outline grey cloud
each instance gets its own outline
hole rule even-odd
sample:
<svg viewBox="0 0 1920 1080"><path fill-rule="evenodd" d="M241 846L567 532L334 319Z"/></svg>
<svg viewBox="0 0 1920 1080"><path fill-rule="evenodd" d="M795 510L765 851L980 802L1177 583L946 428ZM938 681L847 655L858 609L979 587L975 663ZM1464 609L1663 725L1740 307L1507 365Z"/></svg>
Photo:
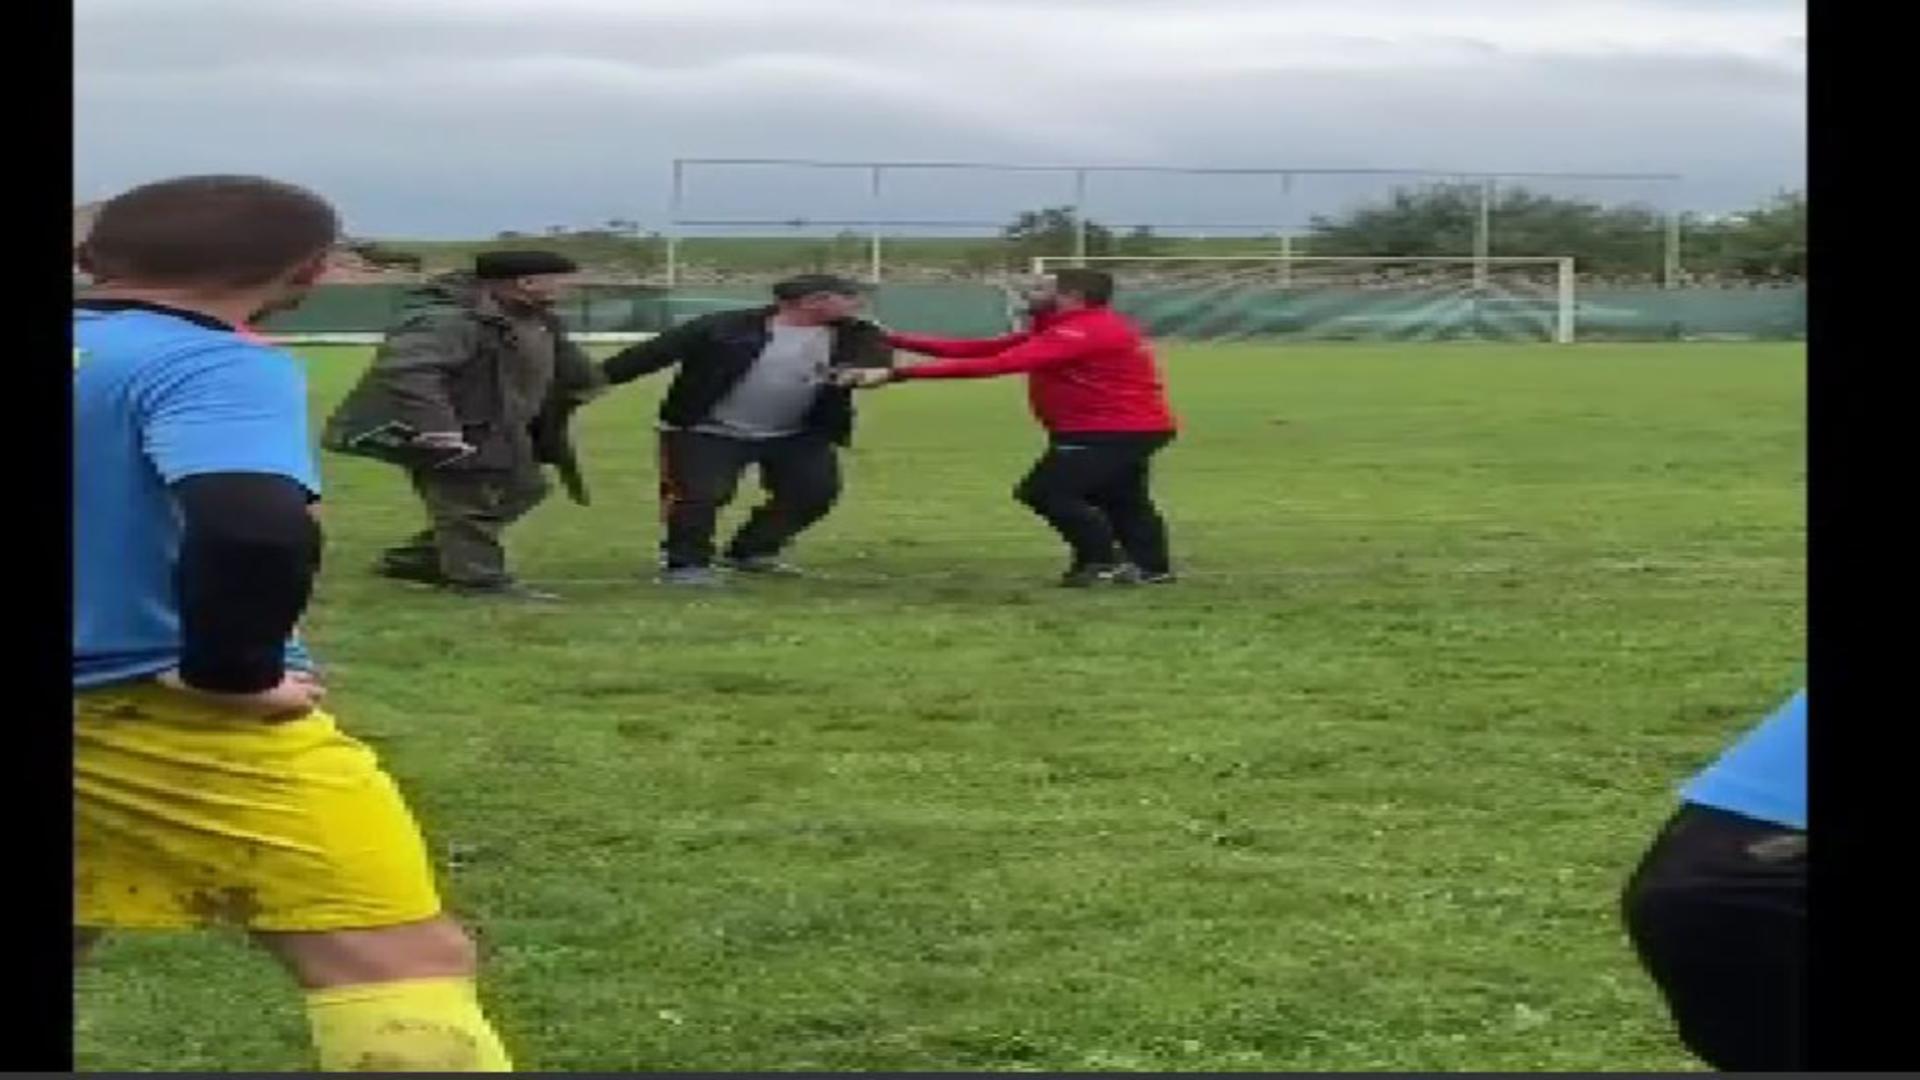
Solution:
<svg viewBox="0 0 1920 1080"><path fill-rule="evenodd" d="M1704 209L1743 205L1797 181L1804 169L1804 45L1788 17L1763 38L1749 33L1755 11L1792 14L1790 5L1683 2L1616 6L1738 16L1744 38L1677 46L1654 37L1583 45L1579 25L1544 25L1535 39L1430 20L1397 32L1384 14L1417 7L1376 1L1170 4L1057 0L1017 8L1008 0L953 0L886 7L808 0L773 5L782 17L740 18L741 3L623 4L596 15L556 2L545 17L476 0L465 5L82 0L76 12L76 175L85 196L162 174L223 168L270 172L310 182L339 200L360 232L451 236L627 215L661 223L670 158L706 155L1380 166L1410 164L1463 169L1674 169L1691 177L1678 201ZM853 213L864 205L859 179L828 192L817 178L740 174L704 182L718 213ZM1262 191L1137 186L1103 180L1112 215L1226 219L1272 211ZM1053 194L1043 186L901 175L892 202L921 214L988 215ZM1527 4L1485 1L1453 8L1520 17ZM1329 203L1375 187L1354 182L1344 194L1322 185ZM1224 13L1244 16L1226 36L1215 32Z"/></svg>

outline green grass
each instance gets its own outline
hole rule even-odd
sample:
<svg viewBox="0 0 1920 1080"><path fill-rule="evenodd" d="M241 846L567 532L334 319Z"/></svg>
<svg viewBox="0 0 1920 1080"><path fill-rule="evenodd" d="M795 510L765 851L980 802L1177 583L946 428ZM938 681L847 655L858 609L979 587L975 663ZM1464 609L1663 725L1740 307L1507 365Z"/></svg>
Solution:
<svg viewBox="0 0 1920 1080"><path fill-rule="evenodd" d="M649 416L660 382L625 388L582 414L594 509L555 499L512 537L520 570L572 597L558 610L489 606L375 581L364 568L420 516L400 478L374 463L328 460L328 564L310 624L345 724L382 750L428 827L451 904L483 934L489 1004L524 1067L547 1069L1474 1070L1690 1069L1617 926L1614 897L1682 780L1796 680L1804 630L1803 350L1795 345L1679 346L1167 347L1166 363L1189 433L1163 457L1158 482L1188 580L1170 590L1066 592L1049 587L1062 553L1007 492L1037 445L1016 382L904 386L867 396L845 504L795 552L819 576L691 597L640 583L656 538ZM85 1069L289 1069L307 1062L298 996L235 936L110 938L80 982L79 1060ZM345 390L365 353L313 351L317 412Z"/></svg>

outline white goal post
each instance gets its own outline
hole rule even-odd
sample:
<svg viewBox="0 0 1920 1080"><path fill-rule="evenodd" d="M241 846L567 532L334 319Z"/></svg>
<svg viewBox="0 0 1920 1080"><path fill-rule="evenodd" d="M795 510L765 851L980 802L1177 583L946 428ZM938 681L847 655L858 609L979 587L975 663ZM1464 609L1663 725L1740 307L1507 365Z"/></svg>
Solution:
<svg viewBox="0 0 1920 1080"><path fill-rule="evenodd" d="M1183 320L1225 335L1235 334L1234 316L1240 316L1239 332L1250 334L1281 323L1305 333L1319 327L1328 336L1376 336L1421 339L1471 333L1476 336L1544 338L1563 345L1574 342L1576 334L1575 260L1569 256L1327 256L1282 253L1229 255L1039 256L1030 265L1036 275L1067 267L1097 268L1113 274L1120 289L1137 302L1149 297L1177 328ZM1273 313L1288 308L1285 318Z"/></svg>

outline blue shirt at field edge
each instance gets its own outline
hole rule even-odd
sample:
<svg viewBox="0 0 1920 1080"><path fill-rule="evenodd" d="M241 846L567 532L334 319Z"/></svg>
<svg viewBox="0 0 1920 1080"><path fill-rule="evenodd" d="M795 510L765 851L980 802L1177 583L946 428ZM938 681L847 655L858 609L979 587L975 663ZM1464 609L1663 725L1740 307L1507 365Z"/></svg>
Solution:
<svg viewBox="0 0 1920 1080"><path fill-rule="evenodd" d="M80 690L146 679L178 665L180 632L174 575L183 526L167 485L195 475L230 472L270 474L294 480L316 498L321 488L310 446L306 377L292 354L245 337L210 318L137 304L81 301L74 307L73 462L73 687ZM312 667L297 638L289 638L287 663L292 668Z"/></svg>
<svg viewBox="0 0 1920 1080"><path fill-rule="evenodd" d="M1685 802L1734 813L1748 818L1802 830L1807 828L1807 692L1804 688L1727 750L1715 763L1693 778L1681 791Z"/></svg>

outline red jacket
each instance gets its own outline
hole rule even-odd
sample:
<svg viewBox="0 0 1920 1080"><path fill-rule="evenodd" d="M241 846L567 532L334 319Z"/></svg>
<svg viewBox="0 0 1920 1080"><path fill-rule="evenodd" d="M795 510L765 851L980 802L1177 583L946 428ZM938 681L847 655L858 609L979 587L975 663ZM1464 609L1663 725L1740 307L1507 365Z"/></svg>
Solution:
<svg viewBox="0 0 1920 1080"><path fill-rule="evenodd" d="M899 379L979 378L1019 372L1027 372L1030 403L1034 414L1049 431L1061 433L1172 432L1177 428L1152 351L1132 320L1106 307L1088 307L1037 320L1030 330L992 339L973 340L890 333L887 338L894 347L948 359L897 368Z"/></svg>

